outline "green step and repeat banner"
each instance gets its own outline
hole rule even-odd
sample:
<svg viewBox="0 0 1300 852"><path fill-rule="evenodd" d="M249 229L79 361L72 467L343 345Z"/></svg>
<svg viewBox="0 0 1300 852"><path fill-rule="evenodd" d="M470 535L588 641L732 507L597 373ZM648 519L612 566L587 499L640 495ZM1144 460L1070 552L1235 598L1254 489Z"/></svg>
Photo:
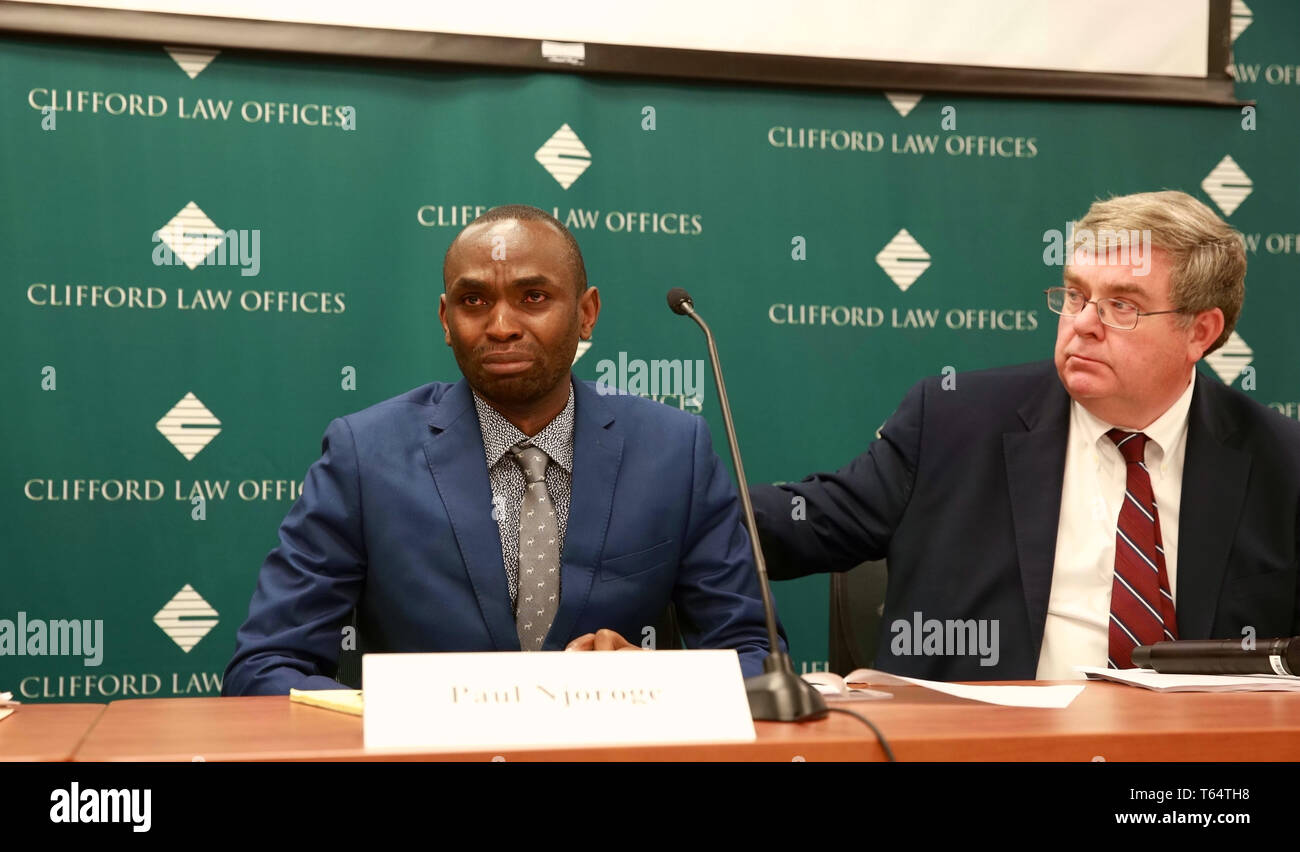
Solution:
<svg viewBox="0 0 1300 852"><path fill-rule="evenodd" d="M724 459L725 437L702 335L664 304L669 287L685 286L717 334L749 476L775 482L842 465L862 451L909 387L924 376L1049 358L1056 324L1041 295L1061 274L1043 258L1048 241L1100 196L1164 188L1182 189L1209 203L1247 238L1248 301L1231 344L1202 367L1291 417L1300 416L1300 365L1295 358L1300 246L1300 5L1254 0L1235 19L1237 95L1259 102L1255 109L1019 100L670 82L73 41L0 37L0 460L0 688L31 702L216 695L258 572L331 420L430 381L460 378L436 318L443 252L461 225L489 206L519 202L551 210L574 231L605 305L593 339L573 367L580 379L635 375L637 359L704 367L700 387L632 389L707 418ZM826 667L829 581L825 575L775 587L798 670Z"/></svg>

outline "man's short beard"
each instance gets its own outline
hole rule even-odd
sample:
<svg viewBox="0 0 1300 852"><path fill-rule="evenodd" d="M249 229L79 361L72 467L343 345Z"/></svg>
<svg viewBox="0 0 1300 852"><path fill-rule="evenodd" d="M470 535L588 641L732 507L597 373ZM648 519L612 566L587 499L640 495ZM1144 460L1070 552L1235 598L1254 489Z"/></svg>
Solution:
<svg viewBox="0 0 1300 852"><path fill-rule="evenodd" d="M576 315L569 331L573 338L573 347L566 347L567 360L562 356L551 361L551 353L543 349L532 353L535 359L533 368L523 374L497 376L482 368L482 353L472 350L467 359L463 358L461 350L453 345L453 354L462 373L476 392L487 401L514 408L522 407L542 399L568 377L577 343L578 319Z"/></svg>
<svg viewBox="0 0 1300 852"><path fill-rule="evenodd" d="M494 375L480 368L468 371L466 363L459 363L462 371L472 388L481 396L488 401L515 408L528 405L543 398L557 386L567 375L570 370L547 363L539 363L534 369L522 374L503 376Z"/></svg>

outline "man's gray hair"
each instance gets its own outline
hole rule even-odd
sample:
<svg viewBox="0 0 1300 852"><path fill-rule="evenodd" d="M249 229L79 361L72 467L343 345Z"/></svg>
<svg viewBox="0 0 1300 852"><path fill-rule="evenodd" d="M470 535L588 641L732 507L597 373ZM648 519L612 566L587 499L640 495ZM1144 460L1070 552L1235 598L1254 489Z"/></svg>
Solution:
<svg viewBox="0 0 1300 852"><path fill-rule="evenodd" d="M1171 263L1170 298L1173 306L1186 314L1181 318L1185 326L1190 324L1195 314L1218 307L1224 315L1224 330L1203 354L1208 355L1223 345L1232 333L1242 308L1246 267L1245 247L1241 234L1228 225L1203 203L1183 192L1166 190L1120 196L1094 202L1076 228L1076 233L1085 229L1094 234L1109 232L1119 234L1150 231L1151 245L1168 253Z"/></svg>

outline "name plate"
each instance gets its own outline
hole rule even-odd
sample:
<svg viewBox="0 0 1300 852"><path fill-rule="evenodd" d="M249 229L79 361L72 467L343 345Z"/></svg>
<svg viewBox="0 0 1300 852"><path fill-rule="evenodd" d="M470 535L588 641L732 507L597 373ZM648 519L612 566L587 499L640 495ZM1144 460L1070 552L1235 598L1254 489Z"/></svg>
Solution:
<svg viewBox="0 0 1300 852"><path fill-rule="evenodd" d="M626 744L754 741L755 735L737 654L731 650L679 650L675 651L543 652L368 654L363 657L364 699L364 741L366 748L465 751L509 747L588 746Z"/></svg>

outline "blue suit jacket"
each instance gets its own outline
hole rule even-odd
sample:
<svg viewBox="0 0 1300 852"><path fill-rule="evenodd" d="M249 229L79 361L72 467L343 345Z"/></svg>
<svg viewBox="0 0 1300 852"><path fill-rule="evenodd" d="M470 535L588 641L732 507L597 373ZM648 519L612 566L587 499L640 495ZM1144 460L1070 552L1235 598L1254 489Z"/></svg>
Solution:
<svg viewBox="0 0 1300 852"><path fill-rule="evenodd" d="M957 375L955 389L944 390L935 376L912 388L868 450L841 470L779 487L755 486L751 492L769 571L774 578L849 569L864 561L888 559L888 582L875 665L908 676L942 680L1035 679L1051 590L1069 424L1070 399L1050 362ZM1181 639L1240 638L1248 625L1259 639L1300 634L1300 424L1197 372L1189 415L1179 519L1176 611ZM893 655L891 626L896 619L913 622L917 612L925 619L998 619L999 664L981 667L978 656ZM807 520L791 521L791 498L805 497Z"/></svg>
<svg viewBox="0 0 1300 852"><path fill-rule="evenodd" d="M467 382L455 384L433 383L332 422L324 435L321 458L307 471L302 494L279 528L280 543L266 559L222 687L225 695L286 693L289 688L334 688L343 628L356 607L361 651L519 651L478 419ZM561 603L543 649L560 650L575 637L608 627L639 644L644 626L656 624L672 600L688 647L737 649L746 676L759 673L768 649L763 611L735 487L714 451L703 419L635 396L600 396L590 385L575 381L574 454L571 503L561 566Z"/></svg>

